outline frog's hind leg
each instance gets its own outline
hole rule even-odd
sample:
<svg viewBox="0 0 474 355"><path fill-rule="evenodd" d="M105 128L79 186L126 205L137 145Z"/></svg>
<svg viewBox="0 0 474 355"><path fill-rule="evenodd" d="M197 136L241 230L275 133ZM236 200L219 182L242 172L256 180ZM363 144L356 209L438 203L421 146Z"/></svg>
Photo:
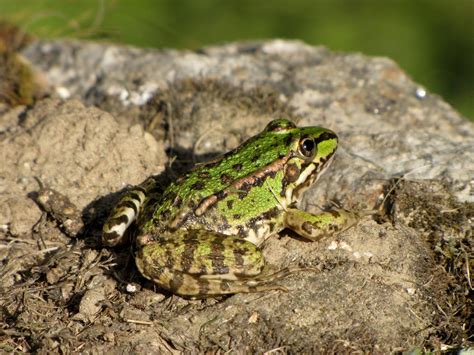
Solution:
<svg viewBox="0 0 474 355"><path fill-rule="evenodd" d="M254 277L238 276L234 279L227 280L219 277L219 275L203 275L192 279L189 284L193 286L186 291L196 292L196 288L200 290L196 297L206 297L226 294L243 293L253 293L277 290L287 292L288 290L286 287L281 285L276 282L296 272L303 271L317 271L313 268L298 268L285 268L272 273L267 273L265 269L258 275ZM192 284L192 282L196 282L198 287L199 288Z"/></svg>
<svg viewBox="0 0 474 355"><path fill-rule="evenodd" d="M284 277L292 271L288 268L267 276L262 272L264 268L264 259L260 250L253 244L242 239L213 232L195 230L174 234L166 238L160 238L144 246L137 251L136 259L137 267L143 275L169 291L182 296L202 298L228 294L258 292L273 290L287 290L282 286L274 282Z"/></svg>
<svg viewBox="0 0 474 355"><path fill-rule="evenodd" d="M109 246L115 246L123 242L125 233L128 228L138 217L140 213L148 195L150 194L149 190L154 181L152 176L139 185L133 187L124 194L114 208L103 226L102 235L102 244Z"/></svg>

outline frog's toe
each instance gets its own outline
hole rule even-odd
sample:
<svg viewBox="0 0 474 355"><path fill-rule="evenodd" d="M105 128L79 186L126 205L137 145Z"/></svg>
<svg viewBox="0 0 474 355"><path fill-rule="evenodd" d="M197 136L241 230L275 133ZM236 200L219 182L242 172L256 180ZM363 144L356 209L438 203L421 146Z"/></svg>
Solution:
<svg viewBox="0 0 474 355"><path fill-rule="evenodd" d="M264 272L256 277L255 279L261 281L267 282L272 282L283 279L292 274L298 272L308 272L306 271L318 272L319 270L315 268L307 267L287 267L272 273Z"/></svg>
<svg viewBox="0 0 474 355"><path fill-rule="evenodd" d="M196 277L188 275L187 280L182 286L172 291L178 295L190 297L209 297L241 293L254 293L265 292L275 290L287 292L287 288L281 285L272 283L266 280L236 280L210 279L206 277ZM193 280L191 281L190 276Z"/></svg>

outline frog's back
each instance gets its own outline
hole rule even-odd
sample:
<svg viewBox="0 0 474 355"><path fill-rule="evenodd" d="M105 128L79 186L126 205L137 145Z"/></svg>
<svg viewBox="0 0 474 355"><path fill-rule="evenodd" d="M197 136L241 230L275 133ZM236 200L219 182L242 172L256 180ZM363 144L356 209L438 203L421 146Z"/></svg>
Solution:
<svg viewBox="0 0 474 355"><path fill-rule="evenodd" d="M288 136L263 132L247 141L237 148L209 162L199 165L171 184L160 198L152 197L146 205L145 210L154 211L143 218L142 228L145 232L171 230L175 230L179 228L203 228L227 234L246 236L250 228L256 230L255 223L259 220L263 220L276 215L279 208L278 203L273 193L279 193L282 188L283 168L288 156ZM271 229L273 233L277 227L275 224Z"/></svg>

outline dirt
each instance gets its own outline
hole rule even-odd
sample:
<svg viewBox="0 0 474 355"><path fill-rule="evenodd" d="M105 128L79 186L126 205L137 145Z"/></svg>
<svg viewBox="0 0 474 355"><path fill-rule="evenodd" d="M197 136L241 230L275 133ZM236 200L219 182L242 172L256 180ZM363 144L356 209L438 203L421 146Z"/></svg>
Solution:
<svg viewBox="0 0 474 355"><path fill-rule="evenodd" d="M281 282L289 292L278 291L259 294L244 294L201 300L187 300L165 292L143 278L136 269L130 245L114 249L103 248L99 241L101 226L111 207L129 184L137 184L153 173L175 177L193 164L228 150L262 129L271 118L285 116L300 122L300 118L273 88L245 89L214 80L180 80L165 90L159 91L147 104L139 107L121 105L115 99L102 99L94 108L77 99L45 98L30 106L2 107L0 118L0 250L0 350L5 352L164 353L193 352L273 352L277 353L344 352L399 352L419 349L440 351L472 346L472 280L474 203L457 200L453 191L456 182L405 177L386 179L374 173L369 182L367 173L355 185L366 193L357 194L346 179L345 169L363 164L343 152L314 189L309 190L300 205L311 212L334 202L350 208L377 208L379 214L363 217L357 225L335 238L309 244L286 230L266 242L263 251L269 265L276 269L288 266L311 267L317 271L296 272ZM49 203L62 205L68 213L55 214ZM346 141L358 142L357 132Z"/></svg>

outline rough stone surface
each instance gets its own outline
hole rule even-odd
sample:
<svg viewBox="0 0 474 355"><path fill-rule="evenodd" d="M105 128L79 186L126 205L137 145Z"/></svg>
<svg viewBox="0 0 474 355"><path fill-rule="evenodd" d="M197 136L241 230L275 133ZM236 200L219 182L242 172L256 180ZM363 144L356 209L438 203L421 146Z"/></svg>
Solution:
<svg viewBox="0 0 474 355"><path fill-rule="evenodd" d="M474 127L440 98L417 85L389 59L339 53L293 41L278 40L259 43L233 44L193 52L148 50L76 41L34 42L23 53L48 82L49 97L29 107L0 108L0 259L4 265L0 275L0 297L3 350L107 352L247 351L252 352L370 351L381 352L409 350L418 347L441 349L470 345L468 316L471 305L468 295L472 272L466 272L473 261L472 228L474 213ZM379 209L385 212L376 217L364 217L357 226L332 239L310 244L285 231L264 244L264 254L271 267L300 266L319 270L293 274L282 282L290 291L191 301L168 295L156 297L162 292L138 275L129 247L107 250L98 243L101 224L121 189L169 167L171 178L192 164L229 150L262 129L270 119L287 116L301 125L320 125L335 130L342 143L334 164L300 204L310 212L334 203L353 209ZM36 179L63 194L82 210L85 227L76 238L69 238L56 222L47 217L33 200L39 188Z"/></svg>

